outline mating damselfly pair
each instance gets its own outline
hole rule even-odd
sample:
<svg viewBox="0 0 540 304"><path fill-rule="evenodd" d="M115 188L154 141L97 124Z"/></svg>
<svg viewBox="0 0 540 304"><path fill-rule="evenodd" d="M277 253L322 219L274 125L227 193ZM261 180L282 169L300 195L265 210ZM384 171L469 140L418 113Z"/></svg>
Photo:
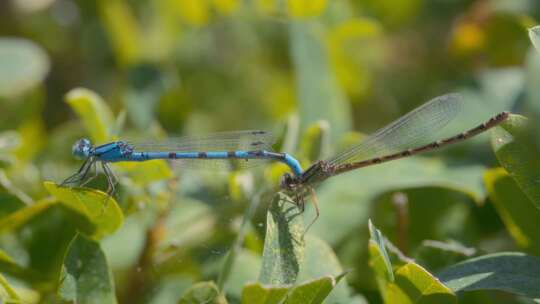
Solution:
<svg viewBox="0 0 540 304"><path fill-rule="evenodd" d="M278 161L287 165L291 171L282 177L281 188L293 195L296 204L303 210L305 197L311 194L315 185L330 177L356 169L418 154L430 151L465 140L496 126L507 119L509 112L502 112L476 127L450 137L439 139L436 135L463 111L465 101L457 94L448 94L433 99L376 132L358 144L326 160L319 160L303 171L298 160L286 153L273 152L271 148L274 141L270 133L263 131L243 131L216 133L203 137L182 137L158 143L133 143L125 141L117 141L94 147L88 139L78 140L73 147L73 155L85 161L78 172L66 179L62 184L67 185L79 184L84 185L97 175L97 164L100 163L108 182L107 194L111 195L115 190L116 178L107 163L129 161L144 161L158 159L174 160L185 166L205 166L227 162L233 162L241 166L250 165L269 160ZM316 219L320 214L315 200ZM92 168L96 172L92 175L88 174Z"/></svg>

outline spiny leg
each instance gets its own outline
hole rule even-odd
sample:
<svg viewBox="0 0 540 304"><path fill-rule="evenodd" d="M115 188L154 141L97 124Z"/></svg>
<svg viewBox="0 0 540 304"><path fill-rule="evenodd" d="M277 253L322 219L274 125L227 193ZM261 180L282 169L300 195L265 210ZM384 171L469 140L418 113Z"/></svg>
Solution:
<svg viewBox="0 0 540 304"><path fill-rule="evenodd" d="M114 193L116 189L115 188L116 179L108 166L105 162L102 162L102 167L107 179L108 184L107 193L108 196L112 196Z"/></svg>
<svg viewBox="0 0 540 304"><path fill-rule="evenodd" d="M94 171L94 175L90 177L85 181L82 184L81 182L81 186L84 186L93 180L98 176L97 165L95 160L93 163L92 161L92 166Z"/></svg>
<svg viewBox="0 0 540 304"><path fill-rule="evenodd" d="M89 170L89 166L92 162L91 158L87 158L76 173L70 176L63 181L60 185L61 186L66 186L71 184L75 184L79 183Z"/></svg>

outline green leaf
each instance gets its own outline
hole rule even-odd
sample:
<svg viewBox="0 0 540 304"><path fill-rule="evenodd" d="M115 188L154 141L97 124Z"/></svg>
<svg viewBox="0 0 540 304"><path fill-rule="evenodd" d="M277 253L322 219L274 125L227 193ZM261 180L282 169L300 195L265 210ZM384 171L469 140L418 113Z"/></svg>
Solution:
<svg viewBox="0 0 540 304"><path fill-rule="evenodd" d="M0 232L8 231L9 230L13 230L23 225L35 216L43 212L53 205L57 203L55 200L45 199L47 200L41 200L30 206L22 208L0 219Z"/></svg>
<svg viewBox="0 0 540 304"><path fill-rule="evenodd" d="M290 51L295 70L300 113L302 129L306 128L310 125L320 120L327 120L332 127L331 131L333 141L350 129L352 125L349 106L345 95L339 86L330 64L323 38L320 34L320 24L313 22L299 22L290 22Z"/></svg>
<svg viewBox="0 0 540 304"><path fill-rule="evenodd" d="M78 213L87 219L93 225L93 229L89 233L93 238L98 239L106 235L111 234L123 225L123 214L115 199L100 191L84 188L73 188L61 187L51 182L45 182L44 185L47 190L66 207Z"/></svg>
<svg viewBox="0 0 540 304"><path fill-rule="evenodd" d="M49 70L50 66L49 58L44 50L39 46L29 40L18 38L0 38L0 97L15 97L33 88L42 83Z"/></svg>
<svg viewBox="0 0 540 304"><path fill-rule="evenodd" d="M295 18L301 18L317 16L322 14L327 5L327 0L287 0L288 11L290 15Z"/></svg>
<svg viewBox="0 0 540 304"><path fill-rule="evenodd" d="M540 52L540 26L535 26L533 27L528 29L528 31L529 37L533 45L538 52Z"/></svg>
<svg viewBox="0 0 540 304"><path fill-rule="evenodd" d="M357 231L359 223L367 222L371 209L371 203L382 194L389 191L423 187L441 187L460 192L465 194L477 202L484 200L484 191L482 182L483 166L474 165L460 166L450 166L439 160L422 157L413 157L375 166L368 167L329 179L322 184L317 190L321 215L317 222L312 226L314 233L332 245L337 244L353 231Z"/></svg>
<svg viewBox="0 0 540 304"><path fill-rule="evenodd" d="M438 276L441 281L456 292L478 290L500 290L536 299L540 298L540 275L540 259L523 253L515 252L504 252L502 253L490 254L468 260L452 266L441 272Z"/></svg>
<svg viewBox="0 0 540 304"><path fill-rule="evenodd" d="M58 293L64 300L79 303L117 303L115 295L113 278L105 257L98 243L78 233L69 246L63 265L61 272Z"/></svg>
<svg viewBox="0 0 540 304"><path fill-rule="evenodd" d="M395 275L395 281L387 285L386 303L432 303L436 304L449 303L456 303L457 299L452 290L444 285L434 276L418 264L410 262L396 270Z"/></svg>
<svg viewBox="0 0 540 304"><path fill-rule="evenodd" d="M334 277L332 276L325 276L305 282L296 286L289 286L285 287L264 285L258 282L246 285L243 291L241 304L275 304L279 303L288 304L314 304L323 303L335 286L343 276ZM329 301L327 303L339 303L341 302Z"/></svg>
<svg viewBox="0 0 540 304"><path fill-rule="evenodd" d="M501 168L497 168L486 171L484 178L489 197L507 228L509 232L518 244L523 247L533 251L540 254L540 234L537 228L540 221L540 211L531 202L505 170Z"/></svg>
<svg viewBox="0 0 540 304"><path fill-rule="evenodd" d="M118 163L114 166L119 168L129 176L134 182L138 184L145 185L149 183L161 180L172 178L174 175L172 171L166 161L162 160L150 160L152 161L138 162L128 162Z"/></svg>
<svg viewBox="0 0 540 304"><path fill-rule="evenodd" d="M538 181L540 181L540 159L538 156L540 153L539 149L534 144L534 142L527 119L521 116L515 115L510 115L509 119L504 123L495 129L492 135L492 144L499 162L516 182L521 189L538 209L540 206L540 187L538 187Z"/></svg>
<svg viewBox="0 0 540 304"><path fill-rule="evenodd" d="M452 291L438 281L439 280L419 265L413 262L409 262L397 269L394 274L392 265L385 248L384 236L370 221L369 226L371 237L369 244L369 252L370 254L369 263L375 273L378 286L385 303L455 303L456 299Z"/></svg>
<svg viewBox="0 0 540 304"><path fill-rule="evenodd" d="M290 304L300 304L304 303L309 304L318 304L323 302L332 290L337 282L332 276L328 276L312 280L295 287L288 295L285 303Z"/></svg>
<svg viewBox="0 0 540 304"><path fill-rule="evenodd" d="M369 229L371 238L369 242L370 262L371 267L372 267L379 278L385 278L384 282L390 281L390 282L394 281L394 275L391 262L385 247L385 241L383 235L372 223L369 219Z"/></svg>
<svg viewBox="0 0 540 304"><path fill-rule="evenodd" d="M8 297L7 299L2 296L0 298L1 300L6 302L7 303L20 303L20 298L16 291L11 286L4 276L0 274L0 284Z"/></svg>
<svg viewBox="0 0 540 304"><path fill-rule="evenodd" d="M278 304L285 296L290 288L283 286L278 286L264 285L259 282L255 283L247 284L244 288L242 294L242 304Z"/></svg>
<svg viewBox="0 0 540 304"><path fill-rule="evenodd" d="M213 304L226 304L227 302L225 298L220 294L218 289L216 285L212 282L200 282L190 287L178 302L178 304L200 304L204 303Z"/></svg>
<svg viewBox="0 0 540 304"><path fill-rule="evenodd" d="M110 109L103 99L94 92L83 88L76 88L67 93L66 97L66 101L80 117L86 129L94 143L103 143L110 140L112 128L114 123L113 115Z"/></svg>
<svg viewBox="0 0 540 304"><path fill-rule="evenodd" d="M302 215L298 207L293 204L293 200L282 193L278 193L274 198L267 214L267 224L263 256L262 269L258 280L264 284L282 285L295 283L303 260L304 250L304 242L302 238L304 231Z"/></svg>
<svg viewBox="0 0 540 304"><path fill-rule="evenodd" d="M312 234L308 234L305 238L304 260L301 266L298 281L305 283L312 280L317 280L330 275L337 281L333 283L325 303L363 303L362 297L350 297L354 293L346 283L336 285L348 272L344 271L336 255L331 247L325 242Z"/></svg>

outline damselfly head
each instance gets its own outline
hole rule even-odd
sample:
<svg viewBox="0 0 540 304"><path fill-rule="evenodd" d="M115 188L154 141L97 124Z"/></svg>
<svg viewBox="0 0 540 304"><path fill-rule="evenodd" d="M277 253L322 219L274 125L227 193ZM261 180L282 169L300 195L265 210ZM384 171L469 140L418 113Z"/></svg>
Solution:
<svg viewBox="0 0 540 304"><path fill-rule="evenodd" d="M87 159L90 155L91 150L93 149L93 145L91 143L89 139L83 138L81 139L80 139L73 145L72 149L72 153L76 158L81 159Z"/></svg>

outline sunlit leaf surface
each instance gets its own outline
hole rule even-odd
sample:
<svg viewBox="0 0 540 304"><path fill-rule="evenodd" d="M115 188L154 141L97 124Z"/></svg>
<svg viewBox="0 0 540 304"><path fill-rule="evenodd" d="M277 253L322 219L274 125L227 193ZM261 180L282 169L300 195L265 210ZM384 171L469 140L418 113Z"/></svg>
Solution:
<svg viewBox="0 0 540 304"><path fill-rule="evenodd" d="M68 208L76 212L85 218L91 223L92 227L86 232L95 238L100 238L115 231L122 225L124 217L122 212L114 198L100 191L83 188L73 188L61 187L51 182L45 182L46 189L59 201Z"/></svg>

